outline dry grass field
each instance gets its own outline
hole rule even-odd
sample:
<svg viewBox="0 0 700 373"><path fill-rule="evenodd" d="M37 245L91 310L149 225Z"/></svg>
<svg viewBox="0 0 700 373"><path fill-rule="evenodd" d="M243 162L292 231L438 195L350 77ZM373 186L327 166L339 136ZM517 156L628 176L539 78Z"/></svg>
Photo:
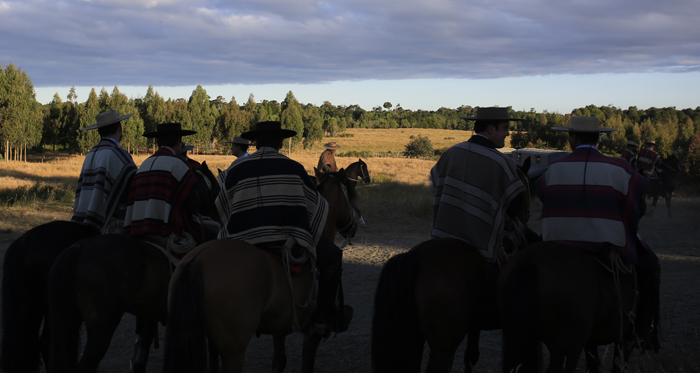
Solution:
<svg viewBox="0 0 700 373"><path fill-rule="evenodd" d="M436 161L415 159L364 157L375 183L358 187L359 205L367 222L344 253L344 268L343 279L347 303L355 306L355 317L349 331L326 341L319 347L316 372L371 372L371 320L374 291L381 268L387 259L429 238L431 219L432 190L427 183L427 174ZM655 216L642 218L639 231L660 257L662 265L661 303L663 351L657 355L640 355L638 350L631 359L630 372L700 372L700 237L697 232L697 222L700 217L700 196L683 194L682 189L674 198L674 219L667 219L665 205L658 206ZM83 157L61 155L52 156L32 157L32 162L0 162L0 198L7 198L7 193L20 187L33 188L39 183L50 191L50 196L35 200L29 198L9 206L6 202L0 205L0 258L12 241L31 227L56 219L69 219L72 211L69 194L75 186ZM428 135L436 148L448 146L468 138L470 134L458 131L422 130L386 130L354 129L347 132L355 136L329 139L341 144L341 152L347 150L385 152L400 152L411 135ZM133 342L134 316L126 315L114 336L110 349L98 371L103 373L126 372ZM270 370L272 351L271 336L251 339L247 353L245 372L265 372ZM482 332L481 357L474 372L500 372L500 331ZM301 336L293 335L288 338L287 349L289 361L286 371L298 371L300 367ZM207 162L213 170L227 168L235 158L230 156L193 155L194 159ZM303 164L310 174L318 159L320 147L314 152L293 153L291 157ZM147 370L152 373L162 371L162 348L153 353ZM535 231L540 231L539 204L533 200L533 217L529 224ZM456 354L453 372L461 372L464 368L462 361L464 342ZM613 349L609 346L600 348L609 365ZM336 160L341 168L358 159L341 157ZM147 156L134 157L139 165ZM579 372L584 372L583 361L579 361ZM426 348L424 364L428 361Z"/></svg>

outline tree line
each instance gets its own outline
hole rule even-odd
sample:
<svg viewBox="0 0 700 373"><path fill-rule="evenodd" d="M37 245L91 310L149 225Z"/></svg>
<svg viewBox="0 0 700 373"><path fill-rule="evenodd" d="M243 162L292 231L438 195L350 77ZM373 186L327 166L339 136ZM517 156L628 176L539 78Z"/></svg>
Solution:
<svg viewBox="0 0 700 373"><path fill-rule="evenodd" d="M290 90L282 102L267 99L257 102L252 92L245 103L239 104L234 96L229 99L220 96L212 99L200 84L196 87L188 99L165 99L150 85L144 96L129 98L115 86L110 93L104 87L99 93L93 88L84 102L79 101L74 87L69 90L64 101L57 92L49 104L43 105L37 102L32 82L25 72L10 64L3 69L0 65L0 143L5 159L19 159L29 148L40 150L47 146L85 154L99 139L97 132L79 130L94 123L96 114L108 110L117 110L120 115L134 113L133 117L123 122L124 128L123 147L134 154L151 144L141 134L155 130L158 123L180 122L184 129L196 130L197 134L186 138L187 143L196 146L196 152L228 154L230 147L220 144L246 131L255 123L267 120L280 120L284 128L295 130L297 134L287 146L295 148L311 148L326 136L337 136L348 128L424 128L470 130L474 124L459 118L476 116L476 107L464 105L455 109L443 108L433 111L403 109L400 104L384 103L366 111L358 105L334 105L327 101L320 106L300 103ZM655 140L662 155L678 154L688 172L700 178L700 108L678 110L674 107L639 109L631 106L627 110L610 106L588 105L566 114L546 112L508 110L511 116L526 119L521 123L512 122L512 146L516 148L531 147L564 149L568 147L565 134L550 129L555 126L566 126L571 116L591 116L599 118L604 126L619 129L601 137L601 149L610 154L621 153L629 139L641 143L648 140Z"/></svg>

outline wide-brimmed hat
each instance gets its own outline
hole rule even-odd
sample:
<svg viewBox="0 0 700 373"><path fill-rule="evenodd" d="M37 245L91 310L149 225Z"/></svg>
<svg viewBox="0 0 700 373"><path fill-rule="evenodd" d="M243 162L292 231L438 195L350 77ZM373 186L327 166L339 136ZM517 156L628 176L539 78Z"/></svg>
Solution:
<svg viewBox="0 0 700 373"><path fill-rule="evenodd" d="M631 141L627 141L627 145L631 145L636 147L640 146L635 142L630 140Z"/></svg>
<svg viewBox="0 0 700 373"><path fill-rule="evenodd" d="M184 143L181 147L181 154L183 154L194 149L194 146L192 145L184 145Z"/></svg>
<svg viewBox="0 0 700 373"><path fill-rule="evenodd" d="M188 130L182 130L180 123L165 123L157 125L157 131L153 132L146 133L142 136L147 137L154 137L177 136L185 136L192 135L197 133L196 131Z"/></svg>
<svg viewBox="0 0 700 373"><path fill-rule="evenodd" d="M325 148L330 149L338 149L342 146L339 145L335 142L330 142L328 143L323 145Z"/></svg>
<svg viewBox="0 0 700 373"><path fill-rule="evenodd" d="M560 131L578 132L587 133L604 132L608 132L617 131L617 129L607 128L599 126L599 120L595 117L590 117L578 116L576 117L571 117L570 120L569 126L559 127L551 127L552 129Z"/></svg>
<svg viewBox="0 0 700 373"><path fill-rule="evenodd" d="M525 119L519 118L513 118L509 116L508 112L508 108L502 107L488 107L484 108L477 108L476 117L460 117L461 119L479 121L495 122L512 121L522 121Z"/></svg>
<svg viewBox="0 0 700 373"><path fill-rule="evenodd" d="M129 118L135 114L130 114L119 116L116 110L112 110L103 112L95 116L97 123L81 129L85 131L106 126L116 123Z"/></svg>
<svg viewBox="0 0 700 373"><path fill-rule="evenodd" d="M287 138L295 136L298 132L291 130L281 128L281 122L277 121L267 121L263 122L260 122L255 125L255 128L240 135L244 139L253 140L257 137L262 135L271 137L282 138Z"/></svg>
<svg viewBox="0 0 700 373"><path fill-rule="evenodd" d="M646 144L657 145L655 141L653 140L649 140L644 142Z"/></svg>
<svg viewBox="0 0 700 373"><path fill-rule="evenodd" d="M250 145L250 141L241 137L235 135L232 141L226 141L225 143L233 144L246 145Z"/></svg>

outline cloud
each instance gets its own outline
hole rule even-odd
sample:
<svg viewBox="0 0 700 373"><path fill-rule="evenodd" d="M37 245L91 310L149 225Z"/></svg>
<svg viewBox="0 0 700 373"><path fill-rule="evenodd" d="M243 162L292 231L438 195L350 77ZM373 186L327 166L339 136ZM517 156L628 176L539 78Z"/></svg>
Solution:
<svg viewBox="0 0 700 373"><path fill-rule="evenodd" d="M243 1L221 0L66 0L57 2L39 1L1 1L0 56L27 71L36 86L87 85L100 86L153 84L163 86L209 84L311 83L344 80L434 78L474 78L479 79L556 74L583 74L661 71L698 71L700 58L700 9L693 1L609 0L507 0L491 1L347 0L329 1L307 0L257 0Z"/></svg>

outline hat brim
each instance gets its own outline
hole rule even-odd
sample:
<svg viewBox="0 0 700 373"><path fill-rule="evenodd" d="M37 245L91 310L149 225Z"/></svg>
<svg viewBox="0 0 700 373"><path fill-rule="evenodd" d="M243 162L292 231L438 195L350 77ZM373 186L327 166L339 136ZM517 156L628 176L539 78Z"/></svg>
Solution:
<svg viewBox="0 0 700 373"><path fill-rule="evenodd" d="M489 118L467 117L460 117L460 119L471 120L475 121L492 122L514 121L516 121L520 122L526 120L522 118Z"/></svg>
<svg viewBox="0 0 700 373"><path fill-rule="evenodd" d="M196 131L186 130L178 130L176 131L159 131L146 133L142 136L149 138L153 138L169 136L181 136L179 137L192 135L197 133Z"/></svg>
<svg viewBox="0 0 700 373"><path fill-rule="evenodd" d="M281 129L279 130L255 130L246 132L240 135L240 137L249 140L253 141L257 136L262 135L269 137L287 138L295 136L297 133L296 131L285 129Z"/></svg>
<svg viewBox="0 0 700 373"><path fill-rule="evenodd" d="M114 120L109 122L101 123L97 123L87 127L81 129L84 131L95 129L113 124L119 122L128 118L132 117L134 114L129 114L125 115L119 116Z"/></svg>
<svg viewBox="0 0 700 373"><path fill-rule="evenodd" d="M324 145L324 148L329 149L339 149L341 148L340 145L332 146Z"/></svg>
<svg viewBox="0 0 700 373"><path fill-rule="evenodd" d="M600 127L596 128L599 130L595 131L584 131L578 130L572 131L570 127L568 126L564 126L562 127L551 127L551 129L559 131L577 132L582 133L593 133L610 132L617 131L617 129Z"/></svg>

